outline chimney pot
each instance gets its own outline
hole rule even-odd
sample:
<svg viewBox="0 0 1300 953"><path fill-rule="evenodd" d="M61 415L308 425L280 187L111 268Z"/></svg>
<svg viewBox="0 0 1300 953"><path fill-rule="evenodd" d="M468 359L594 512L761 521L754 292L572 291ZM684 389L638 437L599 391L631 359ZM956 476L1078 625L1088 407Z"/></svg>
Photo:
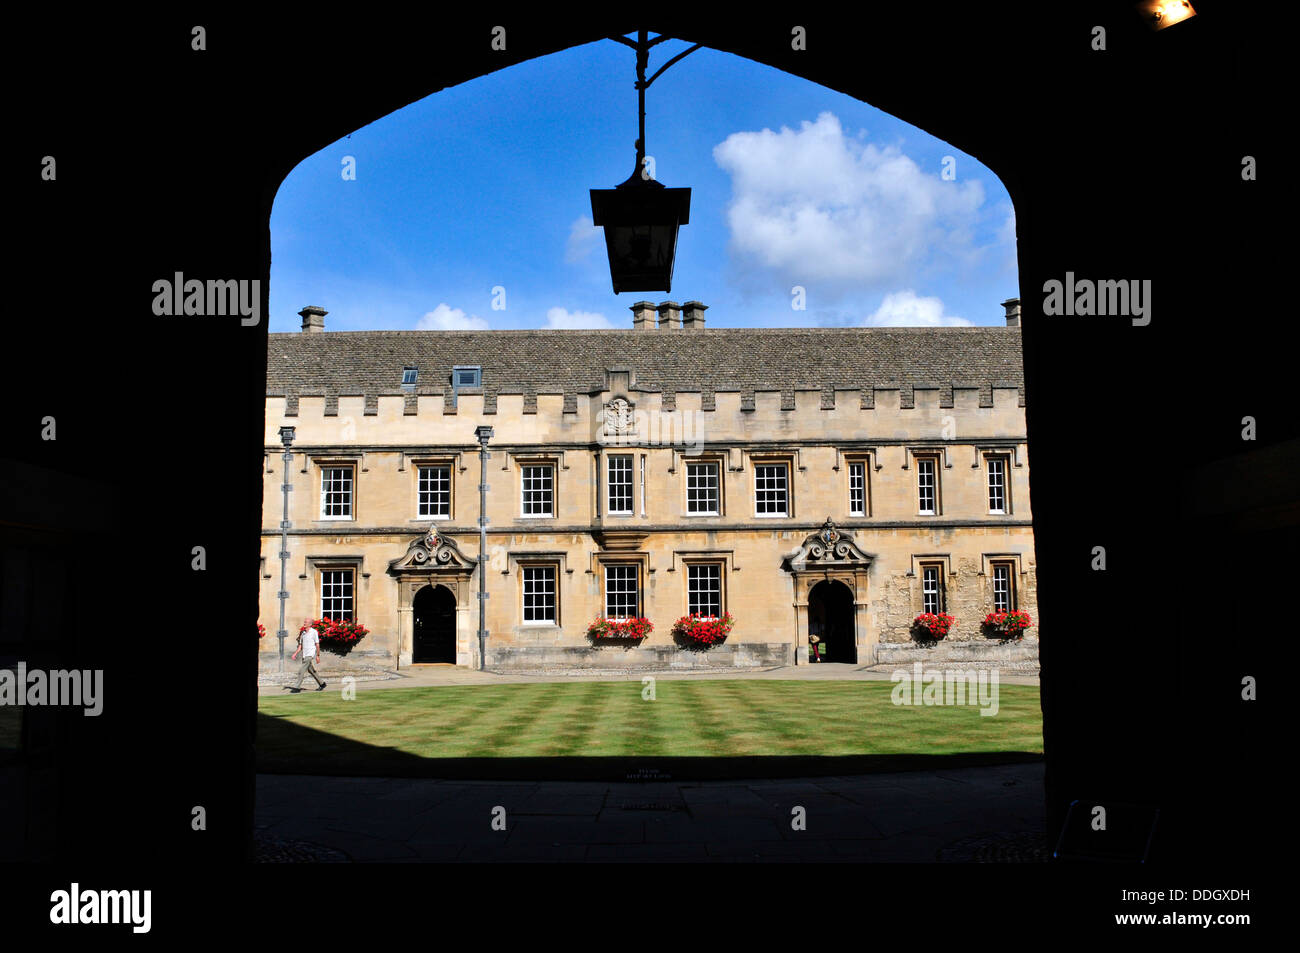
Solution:
<svg viewBox="0 0 1300 953"><path fill-rule="evenodd" d="M699 301L688 301L683 306L683 327L689 329L702 329L705 324L704 312L708 307Z"/></svg>
<svg viewBox="0 0 1300 953"><path fill-rule="evenodd" d="M659 320L659 327L662 329L681 329L681 322L680 307L676 302L670 301L665 301L658 306Z"/></svg>
<svg viewBox="0 0 1300 953"><path fill-rule="evenodd" d="M633 329L638 330L649 330L655 327L656 306L651 302L645 301L640 301L630 306L633 316Z"/></svg>
<svg viewBox="0 0 1300 953"><path fill-rule="evenodd" d="M1009 298L1001 303L1005 309L1006 327L1021 327L1021 306L1019 298Z"/></svg>
<svg viewBox="0 0 1300 953"><path fill-rule="evenodd" d="M307 306L298 313L302 318L301 332L306 333L324 332L324 317L329 313L325 310L316 306Z"/></svg>

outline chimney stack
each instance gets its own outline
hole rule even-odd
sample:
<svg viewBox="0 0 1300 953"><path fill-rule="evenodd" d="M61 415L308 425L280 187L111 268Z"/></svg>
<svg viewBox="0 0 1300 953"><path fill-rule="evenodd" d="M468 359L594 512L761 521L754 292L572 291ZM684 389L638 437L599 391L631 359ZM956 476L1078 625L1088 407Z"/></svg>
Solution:
<svg viewBox="0 0 1300 953"><path fill-rule="evenodd" d="M665 301L658 306L659 320L659 328L664 329L681 329L680 306L674 301Z"/></svg>
<svg viewBox="0 0 1300 953"><path fill-rule="evenodd" d="M683 306L683 328L690 329L703 329L705 324L704 312L708 307L699 301L688 301Z"/></svg>
<svg viewBox="0 0 1300 953"><path fill-rule="evenodd" d="M301 332L306 333L324 332L324 316L329 312L317 306L307 306L298 313L302 318Z"/></svg>
<svg viewBox="0 0 1300 953"><path fill-rule="evenodd" d="M652 330L656 325L655 317L656 311L655 305L651 302L640 301L630 306L633 316L633 329L638 330Z"/></svg>
<svg viewBox="0 0 1300 953"><path fill-rule="evenodd" d="M1009 298L1001 303L1005 309L1006 327L1021 327L1021 307L1019 298Z"/></svg>

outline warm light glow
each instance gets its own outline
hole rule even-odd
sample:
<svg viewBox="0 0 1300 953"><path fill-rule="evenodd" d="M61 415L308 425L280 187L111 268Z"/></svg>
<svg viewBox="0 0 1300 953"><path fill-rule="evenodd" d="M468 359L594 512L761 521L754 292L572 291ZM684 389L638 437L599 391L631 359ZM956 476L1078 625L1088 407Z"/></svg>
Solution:
<svg viewBox="0 0 1300 953"><path fill-rule="evenodd" d="M1139 6L1149 23L1156 29L1163 29L1196 15L1191 3L1186 0L1146 0Z"/></svg>

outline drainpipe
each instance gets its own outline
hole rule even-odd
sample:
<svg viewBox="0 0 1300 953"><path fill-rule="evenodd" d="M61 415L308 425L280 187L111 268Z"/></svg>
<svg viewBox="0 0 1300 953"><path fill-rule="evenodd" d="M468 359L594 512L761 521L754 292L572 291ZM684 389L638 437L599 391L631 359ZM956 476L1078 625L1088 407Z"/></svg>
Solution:
<svg viewBox="0 0 1300 953"><path fill-rule="evenodd" d="M485 644L487 633L485 622L485 610L487 595L485 588L485 582L487 565L486 546L486 529L488 521L486 511L488 443L494 432L491 426L478 426L475 432L480 445L480 454L481 472L479 490L480 503L478 568L479 582L478 598L479 612L478 640L479 644L479 671L485 670Z"/></svg>

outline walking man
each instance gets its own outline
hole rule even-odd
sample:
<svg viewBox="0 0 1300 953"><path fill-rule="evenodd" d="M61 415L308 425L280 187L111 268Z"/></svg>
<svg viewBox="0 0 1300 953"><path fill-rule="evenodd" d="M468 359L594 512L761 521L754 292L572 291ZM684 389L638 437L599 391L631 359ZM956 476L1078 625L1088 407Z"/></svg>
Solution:
<svg viewBox="0 0 1300 953"><path fill-rule="evenodd" d="M309 673L318 684L317 691L323 690L327 683L320 679L313 665L319 663L320 642L319 635L315 627L309 624L307 628L298 637L299 646L294 655L299 651L303 653L297 680L290 690L295 693L300 692L303 679Z"/></svg>

